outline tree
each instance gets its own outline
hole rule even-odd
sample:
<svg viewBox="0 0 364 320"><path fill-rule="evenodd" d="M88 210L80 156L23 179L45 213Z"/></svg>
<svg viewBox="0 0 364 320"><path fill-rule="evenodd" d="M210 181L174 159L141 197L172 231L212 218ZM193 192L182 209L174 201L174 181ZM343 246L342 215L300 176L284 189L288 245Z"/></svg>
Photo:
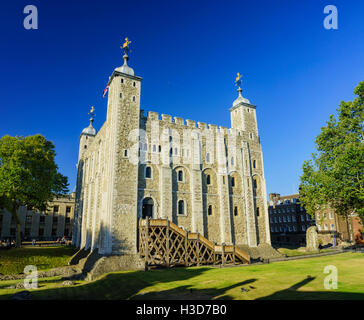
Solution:
<svg viewBox="0 0 364 320"><path fill-rule="evenodd" d="M363 220L364 216L364 147L363 143L364 135L364 80L355 88L354 93L358 96L351 102L341 102L337 110L338 114L338 120L331 114L327 125L321 128L321 132L317 137L315 141L317 152L312 155L312 159L304 162L303 167L303 173L300 179L300 199L305 206L306 210L310 215L314 216L316 210L321 209L328 204L335 209L336 213L344 217L352 213L357 213Z"/></svg>
<svg viewBox="0 0 364 320"><path fill-rule="evenodd" d="M21 243L20 222L18 214L18 210L20 206L26 206L31 207L36 210L43 211L47 211L47 203L55 197L63 195L68 192L68 179L59 173L57 165L55 163L55 149L53 143L47 140L40 134L32 136L24 137L14 137L7 135L0 138L0 208L5 209L11 213L16 222L16 246L20 247Z"/></svg>

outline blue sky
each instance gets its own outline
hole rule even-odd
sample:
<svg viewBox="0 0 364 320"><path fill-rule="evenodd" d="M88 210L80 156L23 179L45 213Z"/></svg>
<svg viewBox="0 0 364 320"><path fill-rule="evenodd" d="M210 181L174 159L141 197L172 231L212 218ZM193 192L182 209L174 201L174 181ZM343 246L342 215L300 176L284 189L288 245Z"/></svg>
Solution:
<svg viewBox="0 0 364 320"><path fill-rule="evenodd" d="M137 75L143 77L141 108L208 123L230 127L229 109L237 95L234 79L237 72L243 73L243 95L257 106L258 125L263 151L268 193L275 192L286 194L297 192L302 164L314 150L314 139L331 114L335 114L341 100L352 100L354 87L364 79L364 2L360 0L332 1L309 0L243 1L101 1L71 0L55 1L7 1L2 2L0 14L0 91L0 135L29 135L40 133L55 143L57 154L56 160L61 172L69 177L71 192L75 186L79 136L83 128L88 125L88 111L92 104L96 109L95 127L99 129L105 120L107 99L102 99L102 92L114 68L122 65L121 40L128 36L132 41L129 65L133 67ZM39 17L38 30L27 30L23 27L24 7L29 4L37 6ZM338 8L338 30L326 30L323 25L324 16L323 9L328 3Z"/></svg>

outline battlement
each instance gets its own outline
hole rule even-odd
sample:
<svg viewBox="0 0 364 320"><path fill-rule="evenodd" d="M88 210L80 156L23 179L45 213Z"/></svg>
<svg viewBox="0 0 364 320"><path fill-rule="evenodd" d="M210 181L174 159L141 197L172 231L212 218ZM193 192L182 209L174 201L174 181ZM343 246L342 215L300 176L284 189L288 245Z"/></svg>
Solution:
<svg viewBox="0 0 364 320"><path fill-rule="evenodd" d="M223 126L219 126L214 124L206 124L208 123L187 119L182 118L165 114L161 114L161 118L158 112L148 111L146 117L144 114L144 110L141 110L140 113L141 118L149 120L158 121L163 121L174 124L180 126L184 126L187 128L191 128L200 129L201 131L205 130L209 130L215 133L221 133L227 135L243 136L244 132L238 129L234 128L228 128Z"/></svg>

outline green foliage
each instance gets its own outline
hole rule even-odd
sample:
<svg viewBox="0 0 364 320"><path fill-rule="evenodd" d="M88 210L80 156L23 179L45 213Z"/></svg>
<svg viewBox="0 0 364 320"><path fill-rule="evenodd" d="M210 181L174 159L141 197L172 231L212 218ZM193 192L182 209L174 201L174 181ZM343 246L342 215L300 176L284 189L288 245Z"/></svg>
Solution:
<svg viewBox="0 0 364 320"><path fill-rule="evenodd" d="M7 135L0 138L0 208L6 208L16 219L18 229L20 222L17 213L18 208L23 205L30 206L35 210L44 211L47 209L47 203L52 200L56 196L64 195L68 190L68 185L67 178L58 172L58 168L55 162L55 149L53 143L47 140L40 134L32 136L24 137L12 137ZM18 230L17 235L17 243L19 244L20 231Z"/></svg>
<svg viewBox="0 0 364 320"><path fill-rule="evenodd" d="M356 88L354 92L357 96L352 102L342 102L337 110L338 112L338 120L332 114L329 120L318 136L315 141L317 152L312 155L312 159L304 162L303 167L303 173L301 177L300 192L300 198L305 206L307 212L313 216L316 210L328 204L335 209L337 213L344 216L353 212L357 213L364 218L364 147L363 143L364 133L364 80Z"/></svg>

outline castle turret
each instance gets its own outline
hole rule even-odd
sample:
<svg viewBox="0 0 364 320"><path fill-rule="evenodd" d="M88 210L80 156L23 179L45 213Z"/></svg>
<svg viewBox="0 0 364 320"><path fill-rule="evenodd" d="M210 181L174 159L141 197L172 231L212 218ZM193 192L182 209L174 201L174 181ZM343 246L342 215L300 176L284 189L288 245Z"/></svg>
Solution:
<svg viewBox="0 0 364 320"><path fill-rule="evenodd" d="M83 129L83 130L80 136L79 153L79 160L80 160L83 154L89 147L89 146L93 141L96 135L96 130L93 126L93 121L94 121L93 117L95 116L94 112L94 108L93 105L89 114L91 115L90 122L89 126Z"/></svg>
<svg viewBox="0 0 364 320"><path fill-rule="evenodd" d="M233 103L232 108L230 108L231 118L231 127L240 130L248 132L250 138L252 139L258 137L258 132L256 114L256 106L251 104L250 101L242 96L241 81L241 76L238 72L238 76L236 82L238 86L238 96Z"/></svg>

